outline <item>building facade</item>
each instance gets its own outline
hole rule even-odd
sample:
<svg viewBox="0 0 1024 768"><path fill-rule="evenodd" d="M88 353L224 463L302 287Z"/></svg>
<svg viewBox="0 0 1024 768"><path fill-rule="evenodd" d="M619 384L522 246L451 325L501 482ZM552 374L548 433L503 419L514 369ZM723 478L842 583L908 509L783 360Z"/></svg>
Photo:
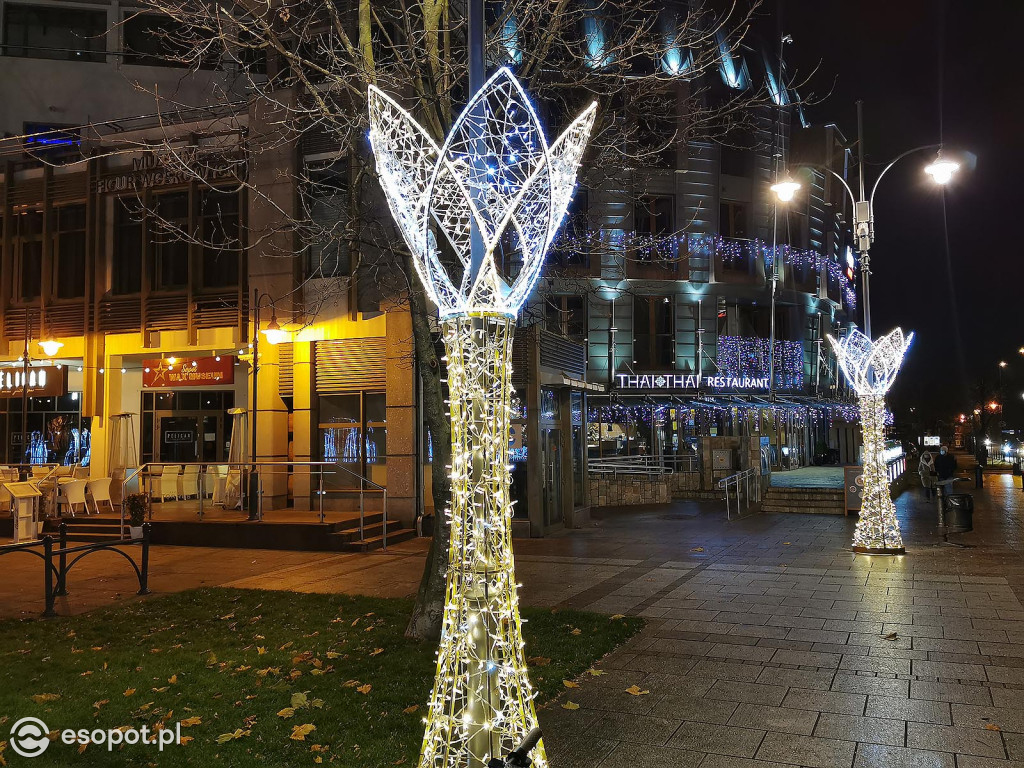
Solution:
<svg viewBox="0 0 1024 768"><path fill-rule="evenodd" d="M384 295L337 238L303 236L286 222L303 217L323 224L323 233L346 216L347 165L337 148L315 137L248 155L243 184L230 158L241 157L248 137L266 134L276 117L265 105L249 103L225 68L184 73L160 59L143 33L152 19L115 4L0 3L4 65L12 75L0 83L5 112L0 187L0 424L5 462L88 462L95 477L109 474L115 432L128 414L134 463L228 462L235 413L245 413L264 471L265 508L305 510L321 501L318 461L331 464L325 488L336 509L352 503L346 490L386 487L390 516L407 524L433 511L430 482L431 445L423 421L409 307L401 296ZM755 108L740 142L674 140L654 165L583 177L562 238L516 335L515 378L520 407L511 438L518 532L535 536L576 522L591 503L588 465L614 456L704 460L701 437L758 435L765 442L770 463L779 468L806 464L834 453L845 460L855 457L844 390L825 335L841 335L853 320L856 302L843 191L826 171L808 170L795 201L778 207L770 189L782 164L814 163L846 176L847 152L835 127L799 127L799 112L768 55L745 60L723 44L718 92L766 91L774 101ZM165 151L176 144L209 150L207 173L179 173ZM153 93L183 87L180 102L200 105L169 120L155 111ZM680 60L665 93L679 100L689 84ZM289 330L285 342L272 345L259 333L275 322Z"/></svg>

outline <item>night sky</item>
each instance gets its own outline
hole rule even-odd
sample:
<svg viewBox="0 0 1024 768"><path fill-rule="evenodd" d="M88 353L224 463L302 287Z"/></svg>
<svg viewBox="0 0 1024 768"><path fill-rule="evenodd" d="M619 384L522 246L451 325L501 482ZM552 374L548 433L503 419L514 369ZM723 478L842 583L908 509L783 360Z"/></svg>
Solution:
<svg viewBox="0 0 1024 768"><path fill-rule="evenodd" d="M1010 363L1003 377L1008 427L1024 427L1024 357L1016 352L1024 343L1024 252L1017 229L1024 223L1024 63L1019 37L1024 27L1024 2L1013 0L778 0L783 29L795 39L785 56L798 81L818 69L802 96L819 100L806 110L813 123L835 122L850 141L856 137L855 100L863 99L869 185L888 161L907 148L940 141L940 109L945 146L975 153L976 166L962 168L946 192L950 258L947 264L941 195L921 170L934 153L921 152L902 161L882 180L876 200L876 240L872 252L872 327L876 336L898 325L918 333L891 400L898 413L915 404L924 421L947 419L969 407L970 391L984 375L994 386L999 359Z"/></svg>

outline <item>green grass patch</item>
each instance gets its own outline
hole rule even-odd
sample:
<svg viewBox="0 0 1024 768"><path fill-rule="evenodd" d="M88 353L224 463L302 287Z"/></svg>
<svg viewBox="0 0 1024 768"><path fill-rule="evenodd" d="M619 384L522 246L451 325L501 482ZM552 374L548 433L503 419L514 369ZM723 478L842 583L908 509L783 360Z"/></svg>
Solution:
<svg viewBox="0 0 1024 768"><path fill-rule="evenodd" d="M101 729L186 722L180 733L191 738L186 745L167 747L164 752L137 745L108 749L90 744L80 756L78 746L52 742L39 763L53 766L204 765L289 767L321 764L367 767L416 764L424 713L434 671L434 644L408 641L402 636L412 605L408 600L218 588L196 590L113 607L70 618L0 622L0 738L6 738L11 724L20 717L37 716L51 729ZM532 668L531 677L542 702L563 690L562 680L575 677L640 629L643 620L580 612L525 608L524 632ZM31 763L7 747L0 755L12 765Z"/></svg>

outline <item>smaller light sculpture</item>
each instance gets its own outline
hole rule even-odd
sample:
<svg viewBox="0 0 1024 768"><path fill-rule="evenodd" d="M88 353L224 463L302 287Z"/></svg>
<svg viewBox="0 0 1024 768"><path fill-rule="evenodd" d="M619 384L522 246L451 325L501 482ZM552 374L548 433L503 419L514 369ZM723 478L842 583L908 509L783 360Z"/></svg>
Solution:
<svg viewBox="0 0 1024 768"><path fill-rule="evenodd" d="M904 335L901 329L897 328L874 342L857 329L841 340L828 337L835 350L840 367L859 398L863 432L864 478L860 516L854 536L853 551L870 554L903 554L904 547L890 492L884 450L885 395L893 384L914 334Z"/></svg>

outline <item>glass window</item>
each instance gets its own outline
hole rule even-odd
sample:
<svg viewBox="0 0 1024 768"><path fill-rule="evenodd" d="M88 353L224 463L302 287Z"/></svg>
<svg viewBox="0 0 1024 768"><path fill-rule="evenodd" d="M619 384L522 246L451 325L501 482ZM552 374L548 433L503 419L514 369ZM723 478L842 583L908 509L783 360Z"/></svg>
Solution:
<svg viewBox="0 0 1024 768"><path fill-rule="evenodd" d="M576 340L581 341L587 336L587 310L585 296L550 296L545 301L545 324L548 331Z"/></svg>
<svg viewBox="0 0 1024 768"><path fill-rule="evenodd" d="M337 487L358 487L360 476L378 482L385 479L382 473L386 460L386 395L379 393L364 393L360 394L324 396L319 397L319 423L321 460L335 462L348 471L336 473L329 483Z"/></svg>
<svg viewBox="0 0 1024 768"><path fill-rule="evenodd" d="M143 235L143 213L139 201L133 198L119 198L114 201L113 265L112 291L116 294L133 294L141 291L141 278Z"/></svg>
<svg viewBox="0 0 1024 768"><path fill-rule="evenodd" d="M240 243L239 197L236 191L206 190L202 193L201 206L203 250L202 267L202 286L210 288L232 287L238 285Z"/></svg>
<svg viewBox="0 0 1024 768"><path fill-rule="evenodd" d="M635 296L634 301L634 365L636 370L661 370L675 368L674 322L673 306L670 297L652 296Z"/></svg>
<svg viewBox="0 0 1024 768"><path fill-rule="evenodd" d="M319 278L346 277L351 275L348 244L348 165L344 161L327 168L309 171L303 190L303 201L310 224L306 240L306 275Z"/></svg>
<svg viewBox="0 0 1024 768"><path fill-rule="evenodd" d="M749 236L748 219L748 207L746 203L726 200L722 200L720 204L720 216L719 231L722 236L733 238L745 238ZM744 261L744 268L747 266Z"/></svg>
<svg viewBox="0 0 1024 768"><path fill-rule="evenodd" d="M191 49L180 42L184 31L181 24L173 19L155 14L140 14L136 13L125 18L122 25L123 37L124 63L151 66L186 66L187 62L181 61Z"/></svg>
<svg viewBox="0 0 1024 768"><path fill-rule="evenodd" d="M41 291L43 250L43 215L41 211L24 211L13 216L13 251L15 255L18 274L15 283L15 291L17 296L26 301L39 297Z"/></svg>
<svg viewBox="0 0 1024 768"><path fill-rule="evenodd" d="M57 208L55 212L56 228L54 267L54 278L56 293L59 298L78 298L84 296L86 277L86 205L71 205Z"/></svg>
<svg viewBox="0 0 1024 768"><path fill-rule="evenodd" d="M172 290L187 287L189 272L189 243L183 239L189 235L189 194L186 190L160 195L156 199L152 242L154 255L154 268L152 276L152 289L157 290Z"/></svg>
<svg viewBox="0 0 1024 768"><path fill-rule="evenodd" d="M670 196L645 196L638 199L634 205L634 227L637 235L647 235L660 236L669 234L673 232L673 226L674 198Z"/></svg>
<svg viewBox="0 0 1024 768"><path fill-rule="evenodd" d="M105 11L80 10L62 6L8 5L3 8L4 27L3 32L6 55L10 56L99 62L104 60L107 20Z"/></svg>

